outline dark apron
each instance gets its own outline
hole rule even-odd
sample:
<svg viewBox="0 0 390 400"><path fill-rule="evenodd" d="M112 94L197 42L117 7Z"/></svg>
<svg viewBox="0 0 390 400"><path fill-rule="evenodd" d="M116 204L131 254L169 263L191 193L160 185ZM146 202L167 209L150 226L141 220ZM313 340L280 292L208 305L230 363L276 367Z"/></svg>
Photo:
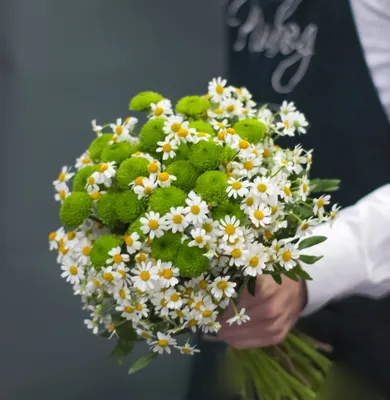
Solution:
<svg viewBox="0 0 390 400"><path fill-rule="evenodd" d="M344 206L351 205L369 192L390 181L390 125L379 99L363 54L349 2L345 0L232 0L227 5L226 19L229 30L228 76L230 84L248 87L258 103L280 104L284 100L294 101L299 110L305 114L311 125L309 133L295 139L307 149L314 149L312 176L322 178L341 178L341 190L333 195L333 200ZM380 300L356 297L333 303L314 315L300 321L300 327L317 338L333 345L335 349L333 358L390 394L390 297ZM193 379L189 392L191 399L220 398L211 394L212 378L222 346L202 342L201 347L203 352L195 358ZM292 146L294 142L290 140L287 145Z"/></svg>

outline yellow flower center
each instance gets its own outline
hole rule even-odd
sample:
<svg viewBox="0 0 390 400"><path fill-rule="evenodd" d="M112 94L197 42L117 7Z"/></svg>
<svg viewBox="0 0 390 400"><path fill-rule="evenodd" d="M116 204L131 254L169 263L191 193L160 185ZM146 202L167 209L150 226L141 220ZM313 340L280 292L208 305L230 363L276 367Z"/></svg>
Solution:
<svg viewBox="0 0 390 400"><path fill-rule="evenodd" d="M163 152L170 152L172 149L172 147L170 143L165 143L162 147Z"/></svg>
<svg viewBox="0 0 390 400"><path fill-rule="evenodd" d="M95 184L95 178L92 176L91 175L88 179L88 184L91 185Z"/></svg>
<svg viewBox="0 0 390 400"><path fill-rule="evenodd" d="M119 294L119 296L123 299L125 299L126 295L126 293L124 289L120 289Z"/></svg>
<svg viewBox="0 0 390 400"><path fill-rule="evenodd" d="M142 271L140 274L140 279L144 281L148 281L150 278L150 273L147 271Z"/></svg>
<svg viewBox="0 0 390 400"><path fill-rule="evenodd" d="M114 332L115 330L115 325L112 323L110 323L108 327L108 331L110 332Z"/></svg>
<svg viewBox="0 0 390 400"><path fill-rule="evenodd" d="M248 148L249 146L249 142L245 140L240 140L239 143L239 148L244 150Z"/></svg>
<svg viewBox="0 0 390 400"><path fill-rule="evenodd" d="M197 136L200 137L205 137L206 135L206 133L204 132L197 132Z"/></svg>
<svg viewBox="0 0 390 400"><path fill-rule="evenodd" d="M164 111L162 107L156 107L154 110L154 114L155 116L159 116L163 114Z"/></svg>
<svg viewBox="0 0 390 400"><path fill-rule="evenodd" d="M221 115L222 113L223 115L223 110L220 108L218 108L214 110L215 114Z"/></svg>
<svg viewBox="0 0 390 400"><path fill-rule="evenodd" d="M86 157L81 159L82 164L88 164L90 161L90 159Z"/></svg>
<svg viewBox="0 0 390 400"><path fill-rule="evenodd" d="M60 190L59 192L59 196L61 200L64 200L66 197L66 192L64 190Z"/></svg>
<svg viewBox="0 0 390 400"><path fill-rule="evenodd" d="M93 200L99 200L101 197L102 196L100 192L96 191L94 192L90 195Z"/></svg>
<svg viewBox="0 0 390 400"><path fill-rule="evenodd" d="M138 311L142 311L143 309L143 308L142 304L138 303L135 305L136 310Z"/></svg>
<svg viewBox="0 0 390 400"><path fill-rule="evenodd" d="M180 298L178 294L175 293L171 295L170 298L171 301L175 302L179 301Z"/></svg>
<svg viewBox="0 0 390 400"><path fill-rule="evenodd" d="M247 108L243 108L243 110L242 110L244 114L248 114L249 110Z"/></svg>
<svg viewBox="0 0 390 400"><path fill-rule="evenodd" d="M254 167L254 163L251 161L247 161L249 160L245 161L244 161L243 165L245 169L249 171L253 169Z"/></svg>
<svg viewBox="0 0 390 400"><path fill-rule="evenodd" d="M302 183L302 192L305 193L308 191L308 185L304 183L303 185Z"/></svg>
<svg viewBox="0 0 390 400"><path fill-rule="evenodd" d="M134 308L129 306L125 306L124 309L125 312L129 314L135 313L134 312Z"/></svg>
<svg viewBox="0 0 390 400"><path fill-rule="evenodd" d="M58 249L58 252L64 254L62 255L66 255L68 253L69 249L65 248L64 246L60 246Z"/></svg>
<svg viewBox="0 0 390 400"><path fill-rule="evenodd" d="M172 219L175 224L180 224L182 222L183 218L183 216L179 214L175 215L174 215Z"/></svg>
<svg viewBox="0 0 390 400"><path fill-rule="evenodd" d="M238 190L242 188L242 183L238 181L236 181L232 184L232 188L235 190Z"/></svg>
<svg viewBox="0 0 390 400"><path fill-rule="evenodd" d="M158 340L158 345L161 347L167 347L169 344L167 340Z"/></svg>
<svg viewBox="0 0 390 400"><path fill-rule="evenodd" d="M210 310L205 310L204 312L203 310L202 316L203 318L207 318L211 317L212 313L212 311Z"/></svg>
<svg viewBox="0 0 390 400"><path fill-rule="evenodd" d="M324 199L319 199L317 202L317 204L318 208L322 208L323 207L325 203Z"/></svg>
<svg viewBox="0 0 390 400"><path fill-rule="evenodd" d="M246 205L248 206L252 206L254 203L254 198L252 197L248 197L246 200Z"/></svg>
<svg viewBox="0 0 390 400"><path fill-rule="evenodd" d="M224 129L225 128L225 124L222 122L218 122L217 125L220 129Z"/></svg>
<svg viewBox="0 0 390 400"><path fill-rule="evenodd" d="M282 258L284 262L286 262L290 261L292 258L292 256L291 251L287 250L283 253Z"/></svg>
<svg viewBox="0 0 390 400"><path fill-rule="evenodd" d="M102 164L99 166L99 171L102 173L106 171L109 167L110 166L106 163Z"/></svg>
<svg viewBox="0 0 390 400"><path fill-rule="evenodd" d="M156 220L149 220L148 225L148 227L152 230L157 230L159 227L159 222Z"/></svg>
<svg viewBox="0 0 390 400"><path fill-rule="evenodd" d="M160 303L162 307L166 307L168 303L168 301L164 298L162 298Z"/></svg>
<svg viewBox="0 0 390 400"><path fill-rule="evenodd" d="M305 223L301 226L301 230L304 231L308 229L310 225L308 224L310 223Z"/></svg>
<svg viewBox="0 0 390 400"><path fill-rule="evenodd" d="M191 213L195 215L198 215L200 212L200 207L198 205L195 205L191 206Z"/></svg>
<svg viewBox="0 0 390 400"><path fill-rule="evenodd" d="M119 137L123 132L123 127L121 126L117 126L116 125L115 132Z"/></svg>
<svg viewBox="0 0 390 400"><path fill-rule="evenodd" d="M289 127L289 123L286 119L284 122L283 120L283 123L286 129L290 128Z"/></svg>
<svg viewBox="0 0 390 400"><path fill-rule="evenodd" d="M204 290L207 288L207 284L208 285L206 280L201 280L199 284L199 287Z"/></svg>
<svg viewBox="0 0 390 400"><path fill-rule="evenodd" d="M285 186L283 190L286 196L290 196L291 195L291 191L289 187L287 186Z"/></svg>
<svg viewBox="0 0 390 400"><path fill-rule="evenodd" d="M148 172L151 173L156 173L158 170L158 164L154 162L153 162L148 165Z"/></svg>
<svg viewBox="0 0 390 400"><path fill-rule="evenodd" d="M181 128L177 133L179 137L185 138L188 134L189 133L187 129L183 128Z"/></svg>
<svg viewBox="0 0 390 400"><path fill-rule="evenodd" d="M196 238L194 239L196 243L201 244L203 241L203 237L201 236L196 236L198 237L194 237Z"/></svg>
<svg viewBox="0 0 390 400"><path fill-rule="evenodd" d="M113 281L114 278L112 273L110 272L105 272L103 275L104 281L105 279L108 283L109 282Z"/></svg>
<svg viewBox="0 0 390 400"><path fill-rule="evenodd" d="M226 281L223 280L219 282L218 281L217 288L223 291L228 288L228 283Z"/></svg>
<svg viewBox="0 0 390 400"><path fill-rule="evenodd" d="M204 223L202 226L203 229L208 233L212 232L213 226L212 228L212 224L208 223Z"/></svg>
<svg viewBox="0 0 390 400"><path fill-rule="evenodd" d="M232 224L227 224L225 228L225 233L228 235L233 235L236 231L236 227Z"/></svg>
<svg viewBox="0 0 390 400"><path fill-rule="evenodd" d="M270 240L273 236L271 232L267 230L264 234L267 240Z"/></svg>
<svg viewBox="0 0 390 400"><path fill-rule="evenodd" d="M250 267L255 268L258 266L259 262L259 258L256 256L252 257L249 261L249 263Z"/></svg>
<svg viewBox="0 0 390 400"><path fill-rule="evenodd" d="M145 187L144 190L144 194L146 195L150 195L152 192L152 188L148 186L149 187Z"/></svg>
<svg viewBox="0 0 390 400"><path fill-rule="evenodd" d="M91 251L92 250L90 246L84 246L82 250L82 253L83 255L88 257L90 255Z"/></svg>
<svg viewBox="0 0 390 400"><path fill-rule="evenodd" d="M229 113L234 112L235 108L235 105L233 104L229 104L231 105L228 105L226 109Z"/></svg>
<svg viewBox="0 0 390 400"><path fill-rule="evenodd" d="M224 87L221 85L217 85L216 88L216 92L220 95L222 95L224 92Z"/></svg>
<svg viewBox="0 0 390 400"><path fill-rule="evenodd" d="M278 206L273 206L272 205L271 210L272 215L276 214L276 213L278 210Z"/></svg>
<svg viewBox="0 0 390 400"><path fill-rule="evenodd" d="M269 157L272 153L270 149L266 148L263 150L263 156L265 157Z"/></svg>
<svg viewBox="0 0 390 400"><path fill-rule="evenodd" d="M231 177L233 177L233 175L234 175L232 171L229 171L229 173L228 171L226 175L230 178Z"/></svg>
<svg viewBox="0 0 390 400"><path fill-rule="evenodd" d="M227 134L228 133L232 135L236 134L236 130L233 128L228 128L227 130Z"/></svg>
<svg viewBox="0 0 390 400"><path fill-rule="evenodd" d="M195 319L191 319L188 323L189 326L192 327L196 326L198 325L198 321Z"/></svg>
<svg viewBox="0 0 390 400"><path fill-rule="evenodd" d="M65 181L66 177L66 174L67 173L63 172L59 174L58 179L61 183L62 182Z"/></svg>
<svg viewBox="0 0 390 400"><path fill-rule="evenodd" d="M166 279L169 279L173 277L173 271L170 269L165 269L163 272L162 276Z"/></svg>
<svg viewBox="0 0 390 400"><path fill-rule="evenodd" d="M242 89L240 88L235 88L235 89L238 94L242 94Z"/></svg>
<svg viewBox="0 0 390 400"><path fill-rule="evenodd" d="M159 181L164 182L168 181L169 179L169 174L167 172L163 172L161 173L160 173L158 177Z"/></svg>
<svg viewBox="0 0 390 400"><path fill-rule="evenodd" d="M141 336L145 339L151 338L150 337L150 335L146 332L142 332Z"/></svg>
<svg viewBox="0 0 390 400"><path fill-rule="evenodd" d="M233 258L237 258L241 257L242 253L242 252L239 248L235 248L235 250L234 248L231 254Z"/></svg>
<svg viewBox="0 0 390 400"><path fill-rule="evenodd" d="M217 136L218 140L222 141L223 140L225 139L225 131L220 131Z"/></svg>
<svg viewBox="0 0 390 400"><path fill-rule="evenodd" d="M48 237L49 237L49 241L52 241L56 239L56 232L51 232Z"/></svg>
<svg viewBox="0 0 390 400"><path fill-rule="evenodd" d="M176 133L181 129L181 125L178 123L173 123L171 126L171 130Z"/></svg>
<svg viewBox="0 0 390 400"><path fill-rule="evenodd" d="M144 177L142 176L140 176L135 179L135 183L137 186L141 186L143 183Z"/></svg>
<svg viewBox="0 0 390 400"><path fill-rule="evenodd" d="M119 254L115 254L113 257L113 261L118 264L122 262L123 261L123 257Z"/></svg>
<svg viewBox="0 0 390 400"><path fill-rule="evenodd" d="M137 263L145 262L146 260L146 255L143 253L141 253L137 255L136 260Z"/></svg>
<svg viewBox="0 0 390 400"><path fill-rule="evenodd" d="M125 125L128 125L130 122L132 118L133 117L127 117L124 122Z"/></svg>
<svg viewBox="0 0 390 400"><path fill-rule="evenodd" d="M257 187L258 191L262 193L265 193L267 189L267 185L263 183L260 183Z"/></svg>
<svg viewBox="0 0 390 400"><path fill-rule="evenodd" d="M133 238L129 235L125 235L125 242L127 246L131 246L135 243L134 242Z"/></svg>
<svg viewBox="0 0 390 400"><path fill-rule="evenodd" d="M95 279L94 281L93 279L93 282L97 288L100 288L101 286L101 284L99 280Z"/></svg>
<svg viewBox="0 0 390 400"><path fill-rule="evenodd" d="M254 217L258 220L260 221L263 220L264 216L264 213L260 210L256 210L254 213Z"/></svg>
<svg viewBox="0 0 390 400"><path fill-rule="evenodd" d="M69 267L69 271L71 275L77 275L78 271L78 268L75 266L73 265Z"/></svg>

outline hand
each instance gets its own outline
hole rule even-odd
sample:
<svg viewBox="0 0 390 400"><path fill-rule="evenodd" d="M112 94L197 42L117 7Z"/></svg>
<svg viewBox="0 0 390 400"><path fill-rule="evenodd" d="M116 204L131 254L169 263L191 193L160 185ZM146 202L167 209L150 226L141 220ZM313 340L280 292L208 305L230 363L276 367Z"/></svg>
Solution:
<svg viewBox="0 0 390 400"><path fill-rule="evenodd" d="M231 327L226 321L236 314L232 306L224 313L221 323L222 327L218 333L218 339L222 340L234 347L239 349L265 347L279 344L292 329L307 301L307 293L305 281L296 282L284 276L283 281L281 285L277 284L270 275L258 276L255 296L251 296L247 291L242 294L237 310L246 309L245 314L249 315L250 320L244 324L240 325L234 324Z"/></svg>

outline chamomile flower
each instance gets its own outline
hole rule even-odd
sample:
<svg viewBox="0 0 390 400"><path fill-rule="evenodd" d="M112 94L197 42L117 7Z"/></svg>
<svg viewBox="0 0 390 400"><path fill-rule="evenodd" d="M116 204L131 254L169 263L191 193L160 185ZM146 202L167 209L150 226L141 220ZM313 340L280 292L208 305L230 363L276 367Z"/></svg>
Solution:
<svg viewBox="0 0 390 400"><path fill-rule="evenodd" d="M79 263L84 266L90 263L90 256L92 249L92 243L90 239L85 236L80 239L75 247L75 255Z"/></svg>
<svg viewBox="0 0 390 400"><path fill-rule="evenodd" d="M194 247L194 246L198 247L203 248L207 246L209 240L211 240L211 236L207 235L205 230L200 228L194 228L196 229L192 229L190 233L193 239L193 240L188 243L189 248L190 247Z"/></svg>
<svg viewBox="0 0 390 400"><path fill-rule="evenodd" d="M126 249L129 254L133 254L140 250L141 248L141 242L139 241L140 235L136 232L134 232L130 234L130 235L126 233L124 236L125 243L127 247L126 248Z"/></svg>
<svg viewBox="0 0 390 400"><path fill-rule="evenodd" d="M223 246L224 252L224 253L230 257L229 261L229 265L232 266L240 267L246 264L247 261L248 251L246 247L244 242L239 240L240 241L236 241L232 244Z"/></svg>
<svg viewBox="0 0 390 400"><path fill-rule="evenodd" d="M237 175L249 178L251 178L259 173L261 164L262 164L262 157L260 156L250 155L251 156L241 158L241 162L235 162L233 163L234 169L234 171Z"/></svg>
<svg viewBox="0 0 390 400"><path fill-rule="evenodd" d="M272 219L270 216L271 215L271 211L269 207L268 207L263 203L259 204L255 204L251 209L250 212L249 217L251 221L257 228L262 227L264 227L271 223Z"/></svg>
<svg viewBox="0 0 390 400"><path fill-rule="evenodd" d="M116 168L114 160L113 162L103 163L99 165L98 170L95 174L96 174L96 182L99 184L103 184L107 187L111 186L111 182L116 173Z"/></svg>
<svg viewBox="0 0 390 400"><path fill-rule="evenodd" d="M167 138L163 141L160 141L157 143L159 147L157 147L156 151L162 153L163 153L163 160L167 160L170 158L174 158L176 154L175 151L178 147L178 143L175 139L171 139Z"/></svg>
<svg viewBox="0 0 390 400"><path fill-rule="evenodd" d="M84 279L85 275L84 268L81 266L74 260L69 257L64 257L63 261L62 259L62 263L61 270L63 271L61 275L62 278L66 278L66 281L72 284L79 283L80 283L80 281Z"/></svg>
<svg viewBox="0 0 390 400"><path fill-rule="evenodd" d="M136 311L137 316L140 318L143 318L141 317L147 318L149 314L149 310L146 304L147 300L144 296L143 298L141 298L137 301L134 302L134 306Z"/></svg>
<svg viewBox="0 0 390 400"><path fill-rule="evenodd" d="M325 209L324 211L324 206L329 204L330 202L330 195L324 195L319 198L314 198L313 201L314 206L313 209L314 214L315 214L321 217L324 215Z"/></svg>
<svg viewBox="0 0 390 400"><path fill-rule="evenodd" d="M252 192L254 196L263 200L267 200L269 196L273 195L276 190L274 183L272 182L270 178L264 177L256 177L253 182L252 185Z"/></svg>
<svg viewBox="0 0 390 400"><path fill-rule="evenodd" d="M280 107L280 113L283 115L287 115L292 113L295 112L296 108L294 103L292 102L283 101L281 106Z"/></svg>
<svg viewBox="0 0 390 400"><path fill-rule="evenodd" d="M65 182L58 184L55 188L57 192L54 197L56 201L60 201L61 202L65 200L70 194L70 192L69 188Z"/></svg>
<svg viewBox="0 0 390 400"><path fill-rule="evenodd" d="M230 326L235 323L238 325L245 323L250 320L250 318L249 316L245 314L246 309L244 308L242 308L239 313L236 313L235 316L227 320L227 322Z"/></svg>
<svg viewBox="0 0 390 400"><path fill-rule="evenodd" d="M179 269L173 266L171 262L162 262L159 266L159 271L160 281L163 287L172 287L177 285L179 281L177 278L180 274L179 273Z"/></svg>
<svg viewBox="0 0 390 400"><path fill-rule="evenodd" d="M210 134L204 132L198 131L193 134L191 138L191 142L195 144L199 143L201 141L209 141L210 137L211 137Z"/></svg>
<svg viewBox="0 0 390 400"><path fill-rule="evenodd" d="M219 300L223 298L221 297L226 297L230 298L234 296L236 293L234 288L238 285L234 282L229 281L230 277L231 276L226 276L224 277L218 277L214 280L210 286L210 289L211 293L216 300Z"/></svg>
<svg viewBox="0 0 390 400"><path fill-rule="evenodd" d="M75 166L78 170L84 167L89 165L93 165L93 163L91 159L88 151L85 151L80 157L76 159L76 162Z"/></svg>
<svg viewBox="0 0 390 400"><path fill-rule="evenodd" d="M252 191L245 196L241 202L240 207L240 209L244 210L246 214L249 214L250 211L257 202L258 204L258 198L257 198L254 196Z"/></svg>
<svg viewBox="0 0 390 400"><path fill-rule="evenodd" d="M167 228L164 218L160 217L160 214L152 211L145 214L145 216L140 219L141 224L141 229L144 234L148 234L151 239L156 237L158 238L162 236Z"/></svg>
<svg viewBox="0 0 390 400"><path fill-rule="evenodd" d="M338 216L339 214L339 211L341 207L336 204L333 204L333 205L330 212L329 216L330 220L331 225Z"/></svg>
<svg viewBox="0 0 390 400"><path fill-rule="evenodd" d="M152 159L149 164L147 168L149 173L154 175L158 175L161 171L161 163L157 160Z"/></svg>
<svg viewBox="0 0 390 400"><path fill-rule="evenodd" d="M170 230L174 233L179 232L183 232L188 225L189 224L188 220L184 217L185 212L185 208L183 207L171 207L170 212L166 214L165 215L165 219L166 225L168 230Z"/></svg>
<svg viewBox="0 0 390 400"><path fill-rule="evenodd" d="M134 183L133 190L138 196L138 199L141 200L142 198L150 196L153 192L158 186L157 184L157 180L152 176L151 174L149 178L139 177L143 179L136 180Z"/></svg>
<svg viewBox="0 0 390 400"><path fill-rule="evenodd" d="M130 257L128 254L123 254L121 249L122 248L118 246L109 251L108 254L111 257L107 259L106 263L109 264L114 264L114 266L120 266L129 261Z"/></svg>
<svg viewBox="0 0 390 400"><path fill-rule="evenodd" d="M177 143L181 143L179 142L185 143L192 142L193 137L196 135L196 129L192 128L181 127L175 134L171 134L167 137L175 139Z"/></svg>
<svg viewBox="0 0 390 400"><path fill-rule="evenodd" d="M173 136L181 129L189 129L188 126L188 121L184 121L183 117L174 115L175 116L172 116L168 117L164 124L163 131L168 135L173 135Z"/></svg>
<svg viewBox="0 0 390 400"><path fill-rule="evenodd" d="M164 293L166 301L167 301L167 307L170 309L179 309L181 308L183 304L182 297L181 293L172 288L170 288Z"/></svg>
<svg viewBox="0 0 390 400"><path fill-rule="evenodd" d="M56 179L53 183L55 187L61 186L64 183L68 182L74 175L74 173L70 173L71 169L72 168L66 166L62 167L61 172L58 176L57 181Z"/></svg>
<svg viewBox="0 0 390 400"><path fill-rule="evenodd" d="M163 99L156 104L153 103L150 105L151 109L151 114L150 119L160 118L161 117L165 117L172 114L173 113L171 101L167 99Z"/></svg>
<svg viewBox="0 0 390 400"><path fill-rule="evenodd" d="M100 188L98 184L97 185L98 178L99 180L98 172L94 172L92 175L87 178L86 185L85 187L88 193L91 194L95 192L99 192L100 190Z"/></svg>
<svg viewBox="0 0 390 400"><path fill-rule="evenodd" d="M302 200L302 201L306 201L308 194L309 196L310 190L310 184L309 179L305 176L304 175L301 179L301 182L299 186L299 194Z"/></svg>
<svg viewBox="0 0 390 400"><path fill-rule="evenodd" d="M229 185L226 191L228 193L228 197L232 197L236 199L238 197L244 197L249 191L250 182L248 180L242 179L235 179L234 177L230 177L228 181L228 185Z"/></svg>
<svg viewBox="0 0 390 400"><path fill-rule="evenodd" d="M121 118L117 118L116 123L113 123L109 125L113 132L115 137L114 141L118 142L123 141L122 137L123 138L127 137L129 133L129 128L127 124L123 122Z"/></svg>
<svg viewBox="0 0 390 400"><path fill-rule="evenodd" d="M188 198L186 199L186 203L188 207L185 209L186 215L186 220L191 223L195 224L196 223L203 223L209 210L206 202L204 201L192 191L188 194Z"/></svg>
<svg viewBox="0 0 390 400"><path fill-rule="evenodd" d="M227 98L221 101L221 108L224 110L225 114L231 118L237 116L241 114L243 109L243 104L240 100L232 98Z"/></svg>
<svg viewBox="0 0 390 400"><path fill-rule="evenodd" d="M168 302L166 298L165 291L163 292L159 291L161 292L155 292L151 298L151 303L155 306L155 310L161 317L165 317L169 315L170 310L167 306Z"/></svg>
<svg viewBox="0 0 390 400"><path fill-rule="evenodd" d="M292 153L292 160L294 167L293 171L298 175L304 170L303 165L307 163L307 159L306 155L302 155L303 151L302 147L298 146L296 146Z"/></svg>
<svg viewBox="0 0 390 400"><path fill-rule="evenodd" d="M261 107L257 115L257 119L261 122L265 124L267 126L271 124L273 120L273 115L272 111L265 107Z"/></svg>
<svg viewBox="0 0 390 400"><path fill-rule="evenodd" d="M193 354L198 353L201 351L198 349L196 349L196 345L194 346L192 346L188 343L187 343L183 346L175 346L175 348L179 350L181 354L188 355L195 355Z"/></svg>
<svg viewBox="0 0 390 400"><path fill-rule="evenodd" d="M113 294L114 298L116 301L118 305L122 305L123 303L128 302L131 300L131 296L130 289L126 286L118 286L114 288Z"/></svg>
<svg viewBox="0 0 390 400"><path fill-rule="evenodd" d="M99 331L99 324L98 320L94 319L92 320L88 319L84 319L84 324L85 324L87 328L91 330L93 334L97 335Z"/></svg>
<svg viewBox="0 0 390 400"><path fill-rule="evenodd" d="M153 334L150 330L139 328L137 328L136 331L137 335L141 338L145 340L147 344L150 344L152 340L153 336Z"/></svg>
<svg viewBox="0 0 390 400"><path fill-rule="evenodd" d="M159 279L158 270L156 266L154 266L152 262L142 262L140 265L132 269L132 274L135 275L131 278L136 288L142 291L146 291L146 289L154 289L154 282Z"/></svg>
<svg viewBox="0 0 390 400"><path fill-rule="evenodd" d="M281 247L278 252L278 260L281 266L287 270L287 271L295 267L296 263L296 261L299 257L299 251L297 246L298 245L289 243Z"/></svg>
<svg viewBox="0 0 390 400"><path fill-rule="evenodd" d="M170 346L176 346L177 343L175 339L170 336L171 335L160 333L162 332L157 332L157 340L150 343L153 352L157 352L158 354L162 354L165 352L169 354L171 354L171 350Z"/></svg>
<svg viewBox="0 0 390 400"><path fill-rule="evenodd" d="M229 90L231 89L226 87L227 82L226 79L223 79L220 77L216 78L215 78L210 82L209 83L208 88L208 92L211 97L211 100L216 103L218 103L226 97L230 95L231 91Z"/></svg>
<svg viewBox="0 0 390 400"><path fill-rule="evenodd" d="M307 132L306 128L308 125L305 115L297 111L297 112L294 113L294 119L293 124L295 129L296 129L299 134L304 134Z"/></svg>
<svg viewBox="0 0 390 400"><path fill-rule="evenodd" d="M115 270L114 270L113 266L109 266L107 267L103 267L102 270L102 275L104 284L109 285L113 285L117 283L121 278L120 274Z"/></svg>
<svg viewBox="0 0 390 400"><path fill-rule="evenodd" d="M263 269L264 270L269 259L268 254L264 252L264 248L261 244L257 243L249 247L249 252L247 262L244 267L244 271L243 272L245 276L249 275L254 277L263 273Z"/></svg>
<svg viewBox="0 0 390 400"><path fill-rule="evenodd" d="M129 274L130 270L126 265L122 263L123 264L114 264L115 268L116 266L116 271L118 272L119 276L118 284L121 285L131 284L131 278Z"/></svg>
<svg viewBox="0 0 390 400"><path fill-rule="evenodd" d="M157 175L157 184L161 187L166 187L170 186L173 181L177 180L176 176L170 174L166 172L162 172Z"/></svg>
<svg viewBox="0 0 390 400"><path fill-rule="evenodd" d="M287 203L292 203L294 199L293 196L293 194L291 190L291 182L285 182L283 187L281 188L280 193L281 198Z"/></svg>
<svg viewBox="0 0 390 400"><path fill-rule="evenodd" d="M238 238L243 236L243 231L239 228L240 226L240 222L235 216L231 216L227 215L222 219L221 219L219 223L219 227L222 237L223 240L227 242L228 241L233 242Z"/></svg>
<svg viewBox="0 0 390 400"><path fill-rule="evenodd" d="M313 230L312 227L317 225L318 223L319 222L311 217L308 219L303 220L298 229L297 234L301 236L308 235L312 234Z"/></svg>
<svg viewBox="0 0 390 400"><path fill-rule="evenodd" d="M281 117L281 121L276 124L276 128L278 129L278 134L282 136L288 136L293 137L295 133L295 129L294 122L295 117L294 113L291 113L287 114L282 114Z"/></svg>
<svg viewBox="0 0 390 400"><path fill-rule="evenodd" d="M102 126L98 125L97 124L96 120L92 120L91 122L92 130L99 136L100 136L102 132L101 132L103 128Z"/></svg>
<svg viewBox="0 0 390 400"><path fill-rule="evenodd" d="M54 232L51 232L48 236L49 242L49 246L50 250L56 250L58 249L60 240L64 238L65 234L64 228L62 226L61 228Z"/></svg>
<svg viewBox="0 0 390 400"><path fill-rule="evenodd" d="M138 321L139 319L138 315L137 314L136 309L134 305L128 301L126 301L122 303L122 304L115 307L115 310L121 312L121 316L128 320L134 321Z"/></svg>
<svg viewBox="0 0 390 400"><path fill-rule="evenodd" d="M211 301L210 301L205 304L205 305L201 307L200 321L202 324L206 324L212 321L216 321L217 317L217 310L216 312L217 305L215 304Z"/></svg>
<svg viewBox="0 0 390 400"><path fill-rule="evenodd" d="M222 130L225 130L230 127L230 123L229 123L228 119L219 120L215 119L211 119L210 123L215 131L218 132Z"/></svg>

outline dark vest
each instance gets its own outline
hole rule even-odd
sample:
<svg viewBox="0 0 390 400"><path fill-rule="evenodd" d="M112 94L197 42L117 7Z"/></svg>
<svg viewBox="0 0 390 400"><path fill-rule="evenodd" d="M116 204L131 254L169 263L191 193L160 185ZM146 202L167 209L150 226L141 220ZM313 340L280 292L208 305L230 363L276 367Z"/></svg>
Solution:
<svg viewBox="0 0 390 400"><path fill-rule="evenodd" d="M340 178L342 182L340 190L332 196L334 201L344 206L351 205L369 192L390 181L390 124L381 104L364 57L349 2L345 0L230 0L227 5L226 19L229 30L228 75L229 84L248 87L257 103L281 104L283 100L294 101L299 110L305 114L311 125L308 134L296 138L305 149L314 149L312 176L322 178ZM300 327L319 339L332 344L335 349L334 358L371 380L390 393L390 297L379 301L357 297L328 305L324 310L300 322ZM207 344L204 350L204 359L194 360L198 368L197 385L202 374L206 376L215 354L211 354L211 345ZM291 146L295 144L291 139L287 144ZM196 382L191 389L196 391Z"/></svg>

